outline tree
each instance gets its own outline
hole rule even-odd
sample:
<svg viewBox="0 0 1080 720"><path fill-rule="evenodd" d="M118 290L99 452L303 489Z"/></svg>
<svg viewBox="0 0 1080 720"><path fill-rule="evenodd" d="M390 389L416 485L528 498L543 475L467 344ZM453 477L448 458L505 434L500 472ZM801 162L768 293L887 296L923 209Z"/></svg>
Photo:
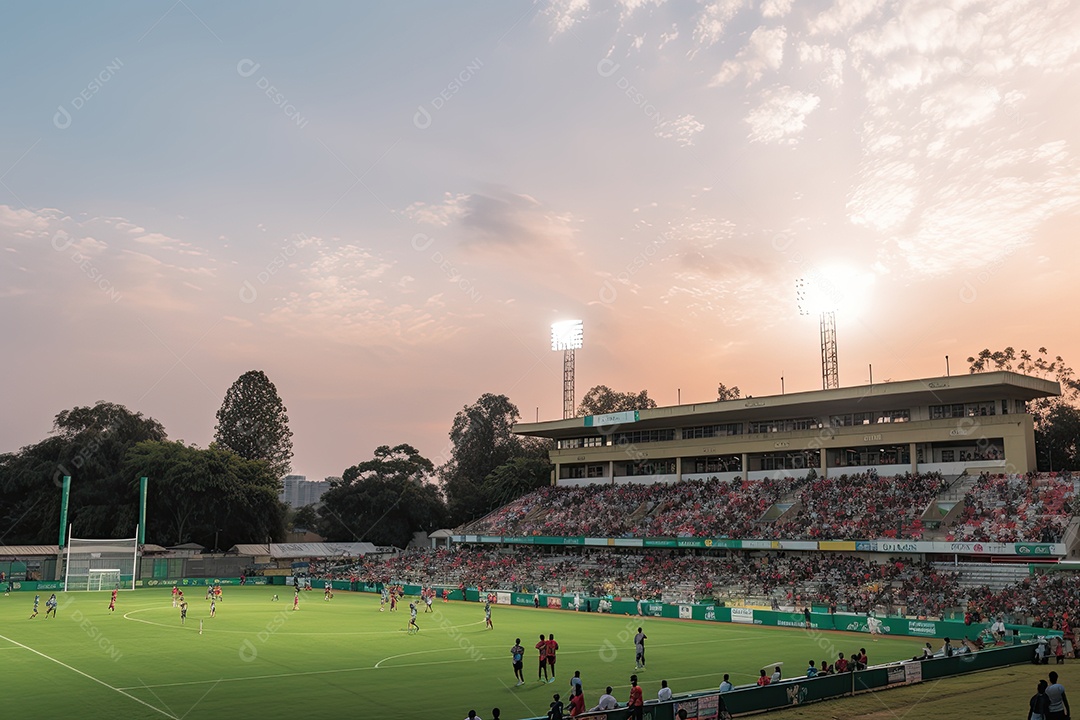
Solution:
<svg viewBox="0 0 1080 720"><path fill-rule="evenodd" d="M129 449L141 441L166 439L165 430L159 422L118 404L101 401L92 406L78 407L62 411L56 416L51 437L0 457L0 526L6 543L55 543L57 539L61 481L66 474L72 477L68 519L74 534L81 537L132 537L137 521L138 492L131 489L131 478L122 471L123 461Z"/></svg>
<svg viewBox="0 0 1080 720"><path fill-rule="evenodd" d="M278 498L280 482L265 461L244 459L235 453L215 445L203 449L180 442L147 441L132 448L124 463L124 474L134 484L141 475L149 478L147 498L147 541L167 545L195 541L207 546L226 548L241 542L264 542L268 539L280 541L284 539L286 509Z"/></svg>
<svg viewBox="0 0 1080 720"><path fill-rule="evenodd" d="M649 398L646 389L637 393L629 392L617 392L605 385L597 385L586 392L580 403L578 414L582 416L587 415L599 415L611 413L653 408L657 407L656 402Z"/></svg>
<svg viewBox="0 0 1080 720"><path fill-rule="evenodd" d="M717 401L725 401L739 399L741 396L741 392L739 386L733 386L729 388L723 383L719 383L717 391Z"/></svg>
<svg viewBox="0 0 1080 720"><path fill-rule="evenodd" d="M466 406L456 414L449 435L452 446L451 458L439 469L451 521L455 525L473 518L494 507L491 500L483 494L483 480L494 470L515 457L538 454L539 444L524 442L522 438L513 434L512 427L520 417L519 409L504 395L488 394L483 395L472 405Z"/></svg>
<svg viewBox="0 0 1080 720"><path fill-rule="evenodd" d="M290 530L311 530L317 527L318 519L317 509L315 505L305 505L295 510L292 514L289 523Z"/></svg>
<svg viewBox="0 0 1080 720"><path fill-rule="evenodd" d="M392 448L385 445L376 449L372 459L348 468L323 496L319 511L319 532L330 540L368 541L376 544L404 548L410 543L416 531L430 532L440 528L446 520L446 509L437 487L427 481L434 472L434 464L410 445L401 444Z"/></svg>
<svg viewBox="0 0 1080 720"><path fill-rule="evenodd" d="M550 484L551 464L547 458L525 457L517 457L498 467L485 477L482 487L482 493L493 507L504 505L528 493Z"/></svg>
<svg viewBox="0 0 1080 720"><path fill-rule="evenodd" d="M227 391L222 405L217 414L217 424L215 428L215 442L221 447L232 451L246 460L265 460L274 474L280 479L291 471L292 445L292 432L288 425L287 411L274 385L262 371L248 371L239 377Z"/></svg>
<svg viewBox="0 0 1080 720"><path fill-rule="evenodd" d="M1080 468L1080 410L1071 404L1059 403L1050 409L1040 423L1035 435L1037 459L1040 470L1047 471Z"/></svg>
<svg viewBox="0 0 1080 720"><path fill-rule="evenodd" d="M1040 470L1075 468L1078 459L1076 449L1080 433L1080 410L1075 406L1080 398L1080 383L1071 367L1066 364L1061 356L1049 357L1046 347L1040 347L1035 355L1022 348L1019 352L1010 346L998 351L983 350L968 359L970 373L998 371L1009 371L1053 380L1059 383L1062 393L1060 397L1039 398L1028 403L1027 410L1034 418L1037 463Z"/></svg>

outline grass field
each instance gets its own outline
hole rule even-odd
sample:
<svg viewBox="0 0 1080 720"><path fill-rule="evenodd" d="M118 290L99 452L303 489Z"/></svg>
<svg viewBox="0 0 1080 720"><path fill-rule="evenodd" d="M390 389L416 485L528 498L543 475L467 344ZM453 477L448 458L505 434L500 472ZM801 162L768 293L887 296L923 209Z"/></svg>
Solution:
<svg viewBox="0 0 1080 720"><path fill-rule="evenodd" d="M554 691L566 698L570 676L581 670L588 707L595 704L605 685L611 684L620 703L625 701L634 664L632 636L640 624L645 627L648 669L639 673L646 698L655 697L662 678L677 692L715 688L726 671L736 684L753 682L763 664L784 661L785 675L801 675L808 659L820 660L867 647L871 663L912 657L924 641L917 638L872 638L852 633L810 633L794 628L770 628L493 606L494 630L485 630L481 603L435 603L436 614L419 613L420 634L405 633L409 609L379 613L378 596L339 592L327 603L319 590L302 593L300 611L292 612L292 591L283 587L227 587L214 619L199 587L188 589L189 617L182 627L167 588L121 592L115 614L108 613L108 593L60 593L58 618L44 620L44 600L39 618L28 620L34 596L23 592L0 598L0 654L5 709L19 708L18 718L178 718L198 716L284 718L315 712L332 717L370 717L463 718L470 708L489 719L491 707L501 707L504 719L544 715ZM540 633L554 633L560 647L554 684L536 681L536 651L531 649ZM509 650L518 636L526 648L526 686L515 688ZM831 701L832 715L793 715L789 717L852 717Z"/></svg>

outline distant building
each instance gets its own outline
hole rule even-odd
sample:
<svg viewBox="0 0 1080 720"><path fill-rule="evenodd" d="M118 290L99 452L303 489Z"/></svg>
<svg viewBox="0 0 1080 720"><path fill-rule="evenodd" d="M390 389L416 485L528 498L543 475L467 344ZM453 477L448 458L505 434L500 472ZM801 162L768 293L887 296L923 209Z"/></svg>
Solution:
<svg viewBox="0 0 1080 720"><path fill-rule="evenodd" d="M308 481L304 475L288 475L283 480L283 490L279 496L280 500L291 507L296 508L319 503L322 496L330 487L330 481L337 478L328 477L323 481Z"/></svg>

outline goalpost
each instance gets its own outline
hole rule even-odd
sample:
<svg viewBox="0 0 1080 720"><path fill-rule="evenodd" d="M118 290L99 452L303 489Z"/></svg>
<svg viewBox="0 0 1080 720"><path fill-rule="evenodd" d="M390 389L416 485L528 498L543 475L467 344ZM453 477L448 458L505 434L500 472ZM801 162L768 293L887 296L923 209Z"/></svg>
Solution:
<svg viewBox="0 0 1080 720"><path fill-rule="evenodd" d="M64 591L94 591L119 589L134 589L134 585L138 558L138 531L135 537L123 539L82 539L70 537L70 531L66 549Z"/></svg>

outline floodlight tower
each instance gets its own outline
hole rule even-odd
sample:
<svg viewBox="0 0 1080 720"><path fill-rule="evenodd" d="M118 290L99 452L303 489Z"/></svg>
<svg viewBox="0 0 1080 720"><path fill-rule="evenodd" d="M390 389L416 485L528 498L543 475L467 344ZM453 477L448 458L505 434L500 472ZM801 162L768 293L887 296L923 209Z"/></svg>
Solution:
<svg viewBox="0 0 1080 720"><path fill-rule="evenodd" d="M575 417L575 350L582 348L583 334L583 324L581 320L567 320L551 324L551 350L556 351L563 351L563 419Z"/></svg>
<svg viewBox="0 0 1080 720"><path fill-rule="evenodd" d="M796 282L796 291L800 315L819 314L820 330L820 341L823 389L834 389L839 387L835 311L834 303L830 302L824 288L818 287L813 283L800 277Z"/></svg>

